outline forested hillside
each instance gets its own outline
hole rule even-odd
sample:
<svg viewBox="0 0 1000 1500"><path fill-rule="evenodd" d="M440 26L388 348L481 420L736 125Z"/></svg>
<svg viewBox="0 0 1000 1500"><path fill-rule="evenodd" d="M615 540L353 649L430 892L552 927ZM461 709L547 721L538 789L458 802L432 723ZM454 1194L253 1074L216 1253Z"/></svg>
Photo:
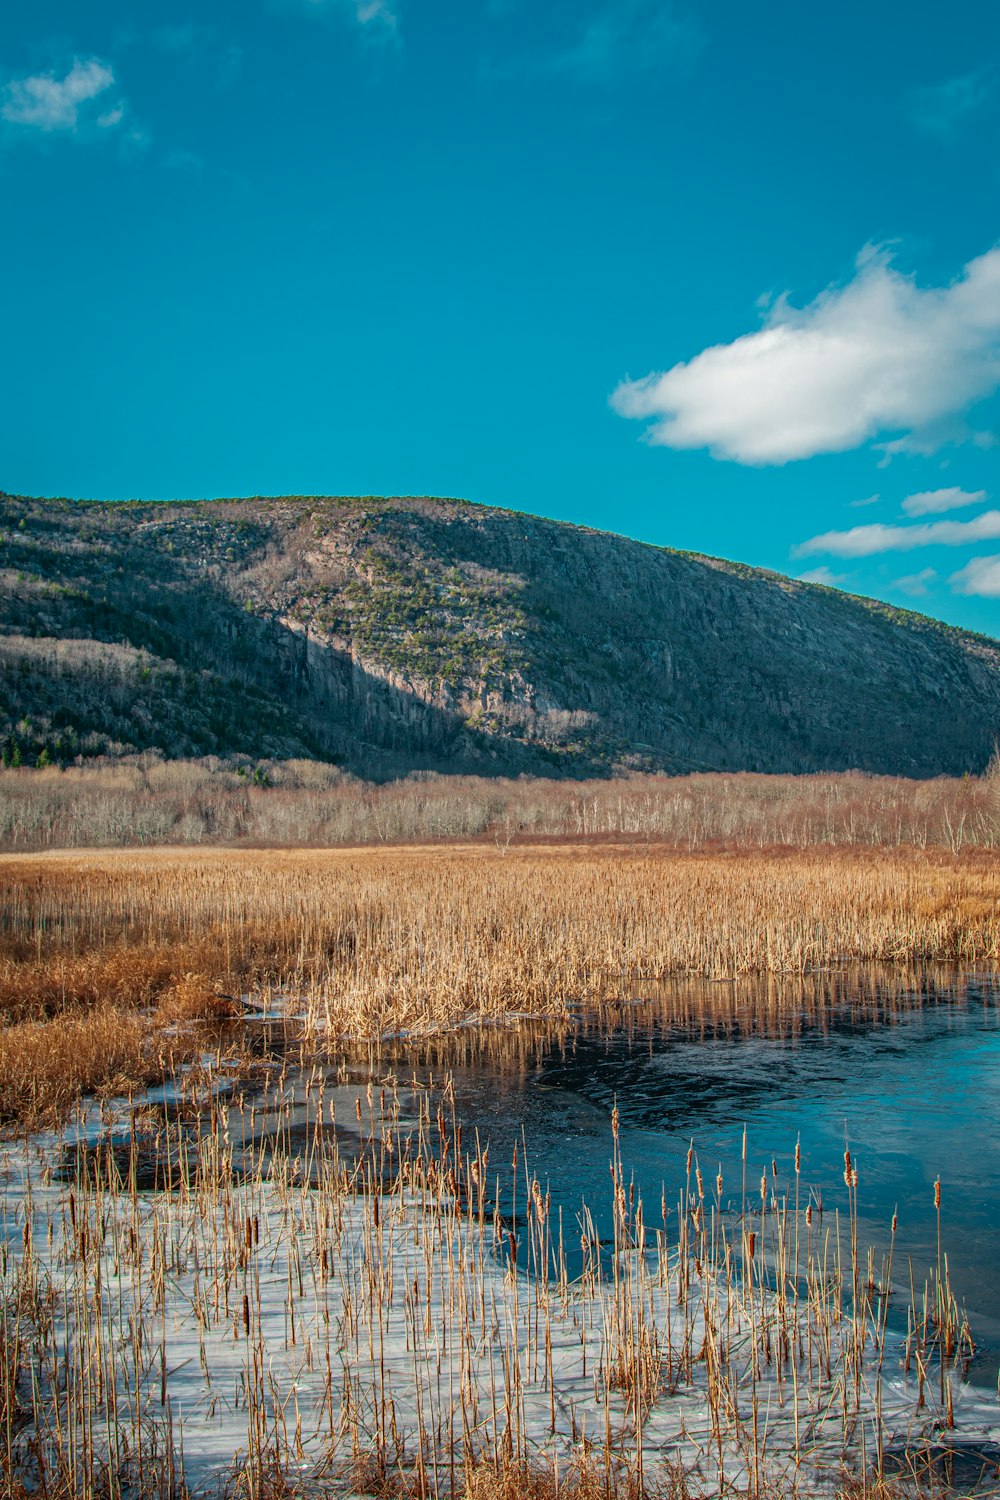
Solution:
<svg viewBox="0 0 1000 1500"><path fill-rule="evenodd" d="M920 776L982 770L1000 731L1000 645L914 614L751 568L506 511L446 499L292 499L176 503L85 503L0 496L0 745L5 763L26 764L155 749L172 758L205 755L324 759L376 779L415 769L590 776L633 770L751 770L793 772L848 768Z"/></svg>

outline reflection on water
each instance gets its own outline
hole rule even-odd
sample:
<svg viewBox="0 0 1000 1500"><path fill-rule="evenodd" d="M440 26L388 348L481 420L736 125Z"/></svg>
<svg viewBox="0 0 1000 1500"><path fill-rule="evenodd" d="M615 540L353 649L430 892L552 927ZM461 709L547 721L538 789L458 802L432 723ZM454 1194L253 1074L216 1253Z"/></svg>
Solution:
<svg viewBox="0 0 1000 1500"><path fill-rule="evenodd" d="M693 979L650 988L631 1003L602 1006L563 1023L550 1022L382 1045L367 1057L318 1059L313 1049L283 1078L278 1100L259 1096L244 1124L257 1146L277 1131L286 1149L308 1139L316 1101L311 1089L318 1067L348 1150L356 1114L365 1115L368 1080L398 1079L403 1131L420 1095L452 1076L455 1112L471 1144L474 1131L490 1148L490 1165L500 1178L501 1205L508 1205L513 1150L550 1191L572 1247L581 1203L586 1201L601 1235L610 1234L609 1168L612 1109L619 1107L622 1157L647 1205L647 1222L657 1217L662 1194L671 1207L684 1183L691 1143L708 1183L723 1175L722 1208L735 1215L758 1204L762 1171L777 1197L795 1195L794 1148L801 1142L800 1202L823 1206L820 1227L835 1229L837 1213L847 1213L842 1160L846 1144L858 1169L861 1240L884 1249L893 1212L899 1212L895 1259L900 1324L909 1287L909 1257L918 1291L936 1257L935 1178L943 1184L942 1226L953 1289L967 1308L980 1349L972 1374L979 1385L995 1380L1000 1359L1000 1258L996 1228L1000 1191L1000 975L856 967L790 980L767 978L720 985Z"/></svg>
<svg viewBox="0 0 1000 1500"><path fill-rule="evenodd" d="M623 1157L647 1203L672 1202L684 1180L687 1151L692 1141L706 1178L724 1175L723 1205L741 1211L743 1134L746 1127L748 1198L756 1195L762 1171L777 1163L777 1192L793 1191L795 1140L802 1149L802 1202L810 1190L825 1207L824 1224L846 1209L842 1156L848 1142L859 1173L861 1232L873 1245L884 1245L893 1211L898 1210L897 1271L908 1282L907 1256L919 1287L936 1254L935 1177L943 1183L943 1227L953 1286L967 1306L980 1349L976 1379L995 1376L1000 1348L1000 1258L996 1225L1000 1194L1000 979L995 975L858 969L788 981L769 979L721 985L692 980L649 989L640 1001L596 1010L560 1033L496 1038L487 1043L396 1050L381 1063L422 1078L450 1067L460 1116L492 1144L492 1163L507 1162L523 1136L531 1168L550 1188L569 1228L584 1198L598 1219L607 1204L611 1109L620 1110Z"/></svg>

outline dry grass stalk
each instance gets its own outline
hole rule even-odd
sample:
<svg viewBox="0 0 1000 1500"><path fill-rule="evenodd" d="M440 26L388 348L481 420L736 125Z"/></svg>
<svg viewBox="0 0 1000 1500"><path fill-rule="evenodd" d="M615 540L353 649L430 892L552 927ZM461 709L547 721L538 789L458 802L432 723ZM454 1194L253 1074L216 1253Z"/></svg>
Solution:
<svg viewBox="0 0 1000 1500"><path fill-rule="evenodd" d="M254 1500L342 1494L351 1483L393 1500L675 1500L722 1494L760 1499L810 1493L812 1466L854 1465L857 1500L889 1500L890 1488L865 1463L883 1452L871 1431L884 1417L870 1384L882 1372L887 1334L879 1293L889 1274L858 1245L856 1179L850 1167L849 1222L805 1230L796 1188L772 1176L732 1215L692 1159L676 1205L651 1231L612 1132L612 1239L602 1246L585 1212L583 1273L573 1279L549 1198L520 1154L508 1178L489 1163L488 1148L464 1137L451 1092L401 1091L394 1079L356 1091L348 1154L333 1121L332 1080L318 1071L296 1095L284 1076L243 1115L210 1092L199 1117L169 1116L158 1135L109 1134L92 1150L80 1142L69 1181L60 1186L37 1174L0 1200L0 1224L20 1226L0 1262L6 1348L15 1342L12 1419L0 1432L0 1479L7 1494L180 1500L190 1451L214 1456L197 1482L221 1481L220 1454L240 1448L229 1474L230 1493ZM137 1189L139 1159L152 1150L172 1166L169 1187L145 1194ZM929 1376L955 1363L940 1339L922 1351ZM924 1392L932 1427L944 1418L929 1378Z"/></svg>
<svg viewBox="0 0 1000 1500"><path fill-rule="evenodd" d="M579 1000L597 1001L674 974L725 978L757 972L799 974L845 961L993 963L1000 954L1000 871L992 855L865 851L690 855L606 846L493 848L483 845L425 849L329 851L161 851L5 858L0 862L0 1099L0 1115L12 1121L59 1108L81 1091L111 1086L117 1073L136 1082L153 1076L157 1047L128 1016L159 1005L161 1021L226 1018L240 993L291 995L317 1031L364 1041L405 1030L425 1033L469 1020L499 1020L527 1012L558 1017ZM106 1068L98 1060L110 1041Z"/></svg>
<svg viewBox="0 0 1000 1500"><path fill-rule="evenodd" d="M165 1037L160 1028L129 1011L113 1004L100 1004L83 1016L71 1013L46 1023L24 1022L0 1028L0 1124L34 1127L63 1118L83 1094L127 1094L144 1085L162 1080L191 1050L191 1040Z"/></svg>

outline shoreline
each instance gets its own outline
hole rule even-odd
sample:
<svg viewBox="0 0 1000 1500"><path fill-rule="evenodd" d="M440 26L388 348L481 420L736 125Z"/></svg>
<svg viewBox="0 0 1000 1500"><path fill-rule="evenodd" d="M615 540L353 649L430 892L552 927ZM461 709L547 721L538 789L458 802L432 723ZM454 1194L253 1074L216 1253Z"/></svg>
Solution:
<svg viewBox="0 0 1000 1500"><path fill-rule="evenodd" d="M581 1004L628 997L638 985L689 975L723 983L748 974L803 974L850 962L1000 964L1000 853L868 849L749 851L742 855L577 845L493 847L464 844L345 850L122 850L0 857L0 1123L16 1127L59 1116L83 1094L112 1088L125 1077L143 1087L191 1053L199 1026L231 1028L220 1043L238 1055L244 994L258 1007L279 991L302 996L308 1027L373 1041L390 1033L446 1031L453 1026L526 1015L558 1016Z"/></svg>

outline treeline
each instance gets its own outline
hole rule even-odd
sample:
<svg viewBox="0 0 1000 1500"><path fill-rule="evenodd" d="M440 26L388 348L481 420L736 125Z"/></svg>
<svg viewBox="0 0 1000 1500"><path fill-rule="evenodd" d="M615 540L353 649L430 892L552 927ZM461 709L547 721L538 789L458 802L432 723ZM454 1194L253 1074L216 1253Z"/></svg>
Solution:
<svg viewBox="0 0 1000 1500"><path fill-rule="evenodd" d="M180 637L175 644L176 661L132 645L98 640L0 633L0 768L64 768L80 760L117 759L145 754L178 760L212 752L220 756L316 753L289 706L276 704L249 683L193 664ZM211 618L211 606L198 603L191 612Z"/></svg>
<svg viewBox="0 0 1000 1500"><path fill-rule="evenodd" d="M364 782L328 765L309 761L256 762L213 758L172 762L148 755L122 760L95 761L63 769L8 766L0 772L0 847L8 850L113 846L222 844L320 846L486 838L505 848L513 841L542 838L611 838L662 843L681 849L846 846L967 848L1000 848L1000 766L995 761L984 776L913 781L852 772L789 776L742 773L636 777L586 782L441 776L420 772L382 786Z"/></svg>

